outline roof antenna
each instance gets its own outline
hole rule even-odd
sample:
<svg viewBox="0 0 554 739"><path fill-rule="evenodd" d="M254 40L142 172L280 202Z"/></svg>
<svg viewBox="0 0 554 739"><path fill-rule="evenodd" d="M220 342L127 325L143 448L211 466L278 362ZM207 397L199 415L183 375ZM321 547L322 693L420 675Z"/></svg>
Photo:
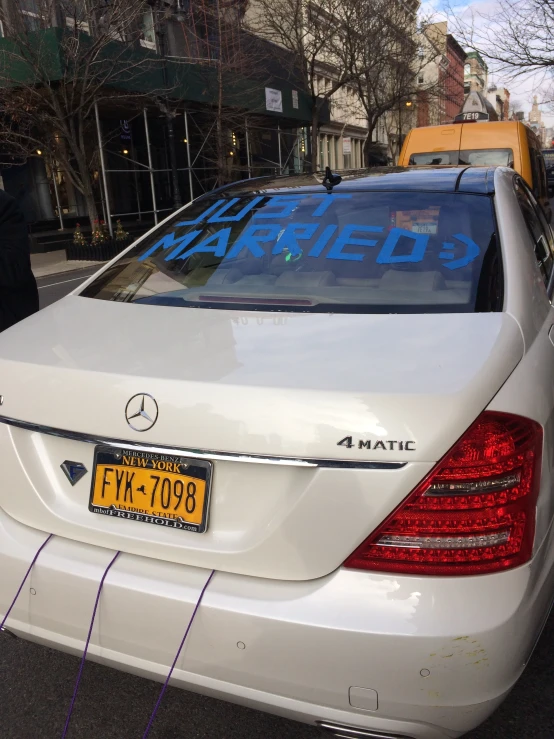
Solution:
<svg viewBox="0 0 554 739"><path fill-rule="evenodd" d="M342 179L340 175L332 173L331 169L327 166L325 169L325 176L322 183L326 188L328 192L331 192L334 186L336 186L341 183Z"/></svg>

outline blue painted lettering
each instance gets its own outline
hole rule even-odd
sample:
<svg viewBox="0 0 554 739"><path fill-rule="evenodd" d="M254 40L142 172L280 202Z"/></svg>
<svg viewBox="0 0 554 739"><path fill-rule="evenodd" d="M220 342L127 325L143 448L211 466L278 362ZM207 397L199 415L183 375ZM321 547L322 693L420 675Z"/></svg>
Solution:
<svg viewBox="0 0 554 739"><path fill-rule="evenodd" d="M187 251L178 258L180 259L184 259L196 253L213 253L215 257L221 258L225 256L225 252L228 244L229 237L231 232L231 228L225 228L212 235Z"/></svg>
<svg viewBox="0 0 554 739"><path fill-rule="evenodd" d="M263 196L259 196L254 198L243 207L236 215L232 216L222 217L233 205L240 201L240 198L233 198L221 208L221 209L208 219L208 223L238 222L254 208L257 204L263 200Z"/></svg>
<svg viewBox="0 0 554 739"><path fill-rule="evenodd" d="M334 202L339 199L350 199L353 195L345 194L337 194L327 193L329 194L315 195L311 196L314 198L321 198L322 202L315 210L312 215L314 217L319 217L325 214L330 205Z"/></svg>
<svg viewBox="0 0 554 739"><path fill-rule="evenodd" d="M301 223L295 224L288 224L282 234L279 238L277 243L273 249L272 254L276 255L282 252L286 249L294 256L302 254L302 250L298 244L298 240L308 240L312 238L319 224Z"/></svg>
<svg viewBox="0 0 554 739"><path fill-rule="evenodd" d="M365 258L363 254L350 253L346 253L342 251L345 246L350 245L355 245L367 247L373 247L378 243L377 240L369 239L364 239L352 236L355 232L380 233L383 231L383 227L368 226L352 224L354 225L347 225L343 228L327 254L327 259L334 259L354 261L361 261Z"/></svg>
<svg viewBox="0 0 554 739"><path fill-rule="evenodd" d="M480 252L479 246L470 238L462 234L454 234L454 237L466 245L467 249L465 256L454 261L454 255L453 252L455 248L454 244L450 242L443 242L443 249L448 250L439 253L439 258L446 260L453 260L443 266L450 270L454 270L462 268L466 266L479 256Z"/></svg>
<svg viewBox="0 0 554 739"><path fill-rule="evenodd" d="M251 225L246 228L226 255L225 259L230 259L238 257L241 252L246 249L255 257L260 258L265 256L265 251L259 244L275 241L283 228L277 224L268 224L266 225Z"/></svg>
<svg viewBox="0 0 554 739"><path fill-rule="evenodd" d="M319 257L326 246L337 229L337 226L333 225L325 227L325 228L308 254L309 257Z"/></svg>
<svg viewBox="0 0 554 739"><path fill-rule="evenodd" d="M165 261L169 261L178 257L178 256L201 232L201 230L195 230L185 235L181 240L177 248L172 251L169 255L165 257Z"/></svg>
<svg viewBox="0 0 554 739"><path fill-rule="evenodd" d="M173 233L167 234L158 241L139 257L137 261L143 261L159 249L165 250L178 245L180 250L181 246L181 243L187 238L188 234L175 238L175 232L171 232Z"/></svg>
<svg viewBox="0 0 554 739"><path fill-rule="evenodd" d="M188 221L182 221L176 224L177 227L192 225L195 225L199 223L203 220L211 213L215 210L225 202L224 200L218 200L217 202L209 207L201 214L194 220Z"/></svg>
<svg viewBox="0 0 554 739"><path fill-rule="evenodd" d="M377 264L411 263L420 262L424 259L425 252L429 239L429 235L423 234L418 234L408 230L400 228L392 228L376 260ZM411 253L406 255L393 255L395 249L398 243L401 238L407 238L412 240L413 244Z"/></svg>

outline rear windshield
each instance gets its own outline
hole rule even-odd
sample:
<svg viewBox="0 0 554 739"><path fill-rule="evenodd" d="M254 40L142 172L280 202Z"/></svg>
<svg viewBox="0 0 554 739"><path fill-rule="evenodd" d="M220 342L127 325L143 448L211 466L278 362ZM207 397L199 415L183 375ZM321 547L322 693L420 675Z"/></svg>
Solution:
<svg viewBox="0 0 554 739"><path fill-rule="evenodd" d="M415 153L410 156L409 165L458 165L462 164L469 165L494 166L509 166L513 168L514 158L512 149L503 148L495 149L455 150L451 151L437 152Z"/></svg>
<svg viewBox="0 0 554 739"><path fill-rule="evenodd" d="M131 249L83 290L81 295L105 300L181 307L281 311L372 313L470 312L499 309L489 296L491 283L498 288L496 249L491 199L486 196L416 192L283 192L242 196L222 193L197 200Z"/></svg>
<svg viewBox="0 0 554 739"><path fill-rule="evenodd" d="M430 152L422 153L415 153L410 156L409 165L457 165L459 162L459 150L455 150L453 151Z"/></svg>

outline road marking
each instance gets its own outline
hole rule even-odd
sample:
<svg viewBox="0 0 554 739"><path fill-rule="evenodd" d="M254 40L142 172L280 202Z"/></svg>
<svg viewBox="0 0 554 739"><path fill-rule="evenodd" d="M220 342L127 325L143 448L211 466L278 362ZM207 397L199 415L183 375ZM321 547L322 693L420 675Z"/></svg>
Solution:
<svg viewBox="0 0 554 739"><path fill-rule="evenodd" d="M80 280L84 281L86 279L92 275L86 275L88 276L84 276L54 283L49 284L47 285L39 286L38 289L42 289L62 284L64 284L75 281Z"/></svg>

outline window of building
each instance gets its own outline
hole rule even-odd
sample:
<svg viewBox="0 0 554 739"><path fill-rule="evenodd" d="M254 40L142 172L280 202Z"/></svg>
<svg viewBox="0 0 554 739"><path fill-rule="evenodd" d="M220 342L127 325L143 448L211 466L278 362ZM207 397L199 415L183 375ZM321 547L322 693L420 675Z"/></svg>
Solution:
<svg viewBox="0 0 554 739"><path fill-rule="evenodd" d="M20 11L23 17L24 24L27 31L32 31L39 30L42 26L42 19L39 10L39 6L36 0L21 0Z"/></svg>
<svg viewBox="0 0 554 739"><path fill-rule="evenodd" d="M151 10L144 13L143 16L140 42L142 46L153 50L157 50L156 37L154 23L153 13Z"/></svg>
<svg viewBox="0 0 554 739"><path fill-rule="evenodd" d="M420 75L418 78L418 84L420 84L420 85L424 83L424 76Z"/></svg>
<svg viewBox="0 0 554 739"><path fill-rule="evenodd" d="M66 4L62 4L62 11L65 15L66 27L73 29L76 27L80 31L86 33L90 33L90 27L87 16L87 9L84 0L72 0L72 2Z"/></svg>
<svg viewBox="0 0 554 739"><path fill-rule="evenodd" d="M464 75L466 76L470 75L471 71L471 69L470 64L465 64L464 69Z"/></svg>

